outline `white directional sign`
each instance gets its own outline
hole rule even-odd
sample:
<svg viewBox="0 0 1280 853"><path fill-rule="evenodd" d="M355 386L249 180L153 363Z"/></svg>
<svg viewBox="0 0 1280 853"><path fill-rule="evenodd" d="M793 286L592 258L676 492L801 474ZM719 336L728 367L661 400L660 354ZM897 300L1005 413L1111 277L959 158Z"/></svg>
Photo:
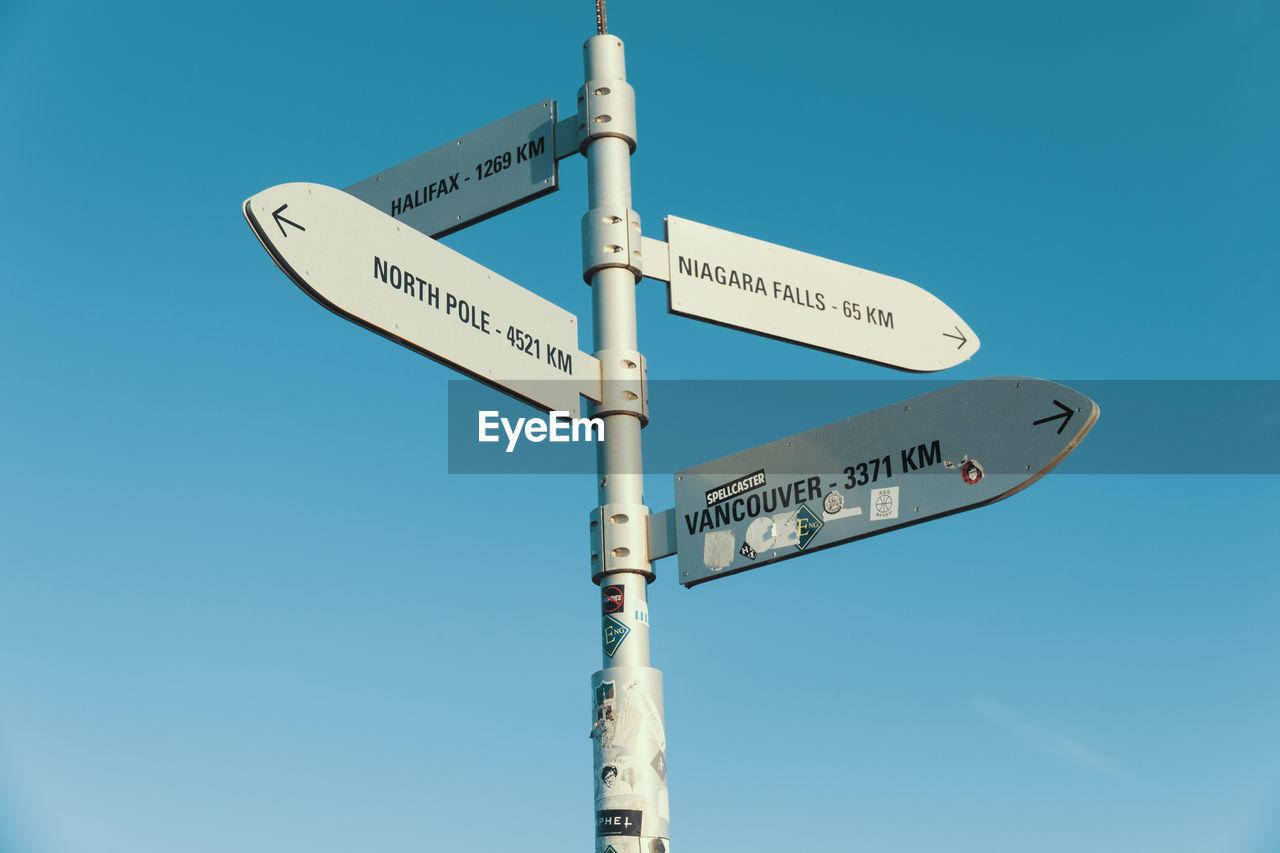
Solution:
<svg viewBox="0 0 1280 853"><path fill-rule="evenodd" d="M921 372L943 370L966 360L980 347L977 336L957 314L934 295L906 281L669 215L666 219L668 275L660 259L646 260L645 275L669 280L669 312L904 370ZM646 241L646 256L665 247L657 241Z"/></svg>
<svg viewBox="0 0 1280 853"><path fill-rule="evenodd" d="M577 349L577 317L340 190L311 183L289 183L265 190L245 201L244 212L255 233L281 269L317 302L343 317L544 410L560 410L579 415L579 394L599 398L601 370L599 361Z"/></svg>
<svg viewBox="0 0 1280 853"><path fill-rule="evenodd" d="M1004 377L963 383L676 473L675 537L681 583L688 586L898 528L985 505L1012 495L1043 476L1071 452L1097 420L1100 410L1092 400L1064 386L1039 379Z"/></svg>
<svg viewBox="0 0 1280 853"><path fill-rule="evenodd" d="M437 238L559 189L555 146L556 104L547 99L345 188L347 192L429 236Z"/></svg>

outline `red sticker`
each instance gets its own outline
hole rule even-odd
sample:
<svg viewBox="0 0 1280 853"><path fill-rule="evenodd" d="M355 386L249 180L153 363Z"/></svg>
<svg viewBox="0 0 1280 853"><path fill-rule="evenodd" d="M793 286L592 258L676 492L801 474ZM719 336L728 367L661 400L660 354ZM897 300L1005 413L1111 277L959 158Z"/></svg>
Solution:
<svg viewBox="0 0 1280 853"><path fill-rule="evenodd" d="M624 602L624 591L622 586L607 586L602 589L603 613L612 613L622 611Z"/></svg>

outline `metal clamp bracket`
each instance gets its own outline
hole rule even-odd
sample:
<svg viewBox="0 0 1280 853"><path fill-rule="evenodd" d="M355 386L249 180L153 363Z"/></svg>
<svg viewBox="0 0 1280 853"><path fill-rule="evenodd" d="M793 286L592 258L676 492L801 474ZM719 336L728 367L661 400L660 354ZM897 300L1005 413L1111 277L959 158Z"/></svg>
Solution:
<svg viewBox="0 0 1280 853"><path fill-rule="evenodd" d="M578 137L579 151L585 154L587 147L593 139L604 137L624 138L633 154L637 146L635 107L635 93L633 87L622 79L588 80L579 90L577 103L578 111Z"/></svg>
<svg viewBox="0 0 1280 853"><path fill-rule="evenodd" d="M626 268L633 274L638 283L643 276L643 263L641 226L639 214L627 207L598 207L589 211L581 220L584 281L590 284L595 273L601 269L613 267Z"/></svg>
<svg viewBox="0 0 1280 853"><path fill-rule="evenodd" d="M592 581L599 584L603 575L620 572L630 572L644 575L647 582L652 582L655 576L647 559L648 547L648 522L649 508L641 504L610 503L591 511L589 527Z"/></svg>
<svg viewBox="0 0 1280 853"><path fill-rule="evenodd" d="M591 415L595 417L622 414L635 415L644 427L649 421L647 390L647 367L645 359L637 350L605 349L594 354L601 364L601 385L600 402L591 406Z"/></svg>

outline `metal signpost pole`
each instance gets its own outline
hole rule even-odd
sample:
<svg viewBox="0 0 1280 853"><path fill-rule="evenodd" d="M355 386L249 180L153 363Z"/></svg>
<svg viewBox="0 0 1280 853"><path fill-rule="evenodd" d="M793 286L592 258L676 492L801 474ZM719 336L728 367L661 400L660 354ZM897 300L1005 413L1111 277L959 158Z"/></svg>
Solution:
<svg viewBox="0 0 1280 853"><path fill-rule="evenodd" d="M314 183L285 183L245 200L243 214L274 261L304 292L334 313L544 411L576 417L583 396L605 428L597 447L598 505L590 514L591 576L600 589L602 668L591 679L596 853L668 853L670 841L662 675L650 665L647 590L655 560L677 554L679 582L689 586L999 501L1034 483L1072 452L1099 417L1096 403L1068 387L1017 375L964 383L686 469L675 475L676 507L652 515L644 503L640 432L648 420L645 358L638 352L635 287L644 275L668 283L670 312L908 371L940 371L968 359L980 345L972 329L939 298L903 280L668 215L665 242L642 237L640 218L631 208L630 157L636 147L635 94L626 80L623 42L607 34L603 0L597 0L597 35L587 40L576 117L558 120L556 103L549 98L341 190ZM558 189L557 163L576 149L587 159L589 209L582 221L583 277L593 288L594 356L577 350L577 317L433 239Z"/></svg>
<svg viewBox="0 0 1280 853"><path fill-rule="evenodd" d="M648 508L644 504L640 432L647 419L644 360L637 350L635 288L641 277L641 241L639 217L631 208L629 158L636 144L634 92L626 82L623 46L618 38L605 34L601 15L597 34L584 44L585 83L578 98L579 141L588 161L589 210L582 222L584 277L592 286L595 356L602 363L602 399L594 413L604 421L604 439L597 452L599 506L590 519L593 582L600 583L603 669L592 677L592 726L596 853L666 853L670 844L661 673L650 666L646 586L653 577L647 549Z"/></svg>

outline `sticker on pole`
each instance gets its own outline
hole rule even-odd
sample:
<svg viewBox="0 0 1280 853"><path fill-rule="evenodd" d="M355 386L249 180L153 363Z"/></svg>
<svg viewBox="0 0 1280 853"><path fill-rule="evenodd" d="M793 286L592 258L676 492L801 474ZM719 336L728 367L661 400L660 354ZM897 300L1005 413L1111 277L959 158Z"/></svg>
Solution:
<svg viewBox="0 0 1280 853"><path fill-rule="evenodd" d="M605 614L604 618L602 639L604 653L609 657L613 657L631 630L626 624L609 614Z"/></svg>
<svg viewBox="0 0 1280 853"><path fill-rule="evenodd" d="M641 831L643 811L639 809L604 809L596 811L596 837L615 836L641 836Z"/></svg>
<svg viewBox="0 0 1280 853"><path fill-rule="evenodd" d="M1095 402L1065 386L1039 379L1004 377L963 383L678 472L675 479L676 550L681 584L688 586L999 501L1030 485L1058 464L1077 446L1099 417Z"/></svg>
<svg viewBox="0 0 1280 853"><path fill-rule="evenodd" d="M610 585L602 588L602 604L604 613L614 613L619 612L623 609L624 603L624 587L620 585Z"/></svg>

